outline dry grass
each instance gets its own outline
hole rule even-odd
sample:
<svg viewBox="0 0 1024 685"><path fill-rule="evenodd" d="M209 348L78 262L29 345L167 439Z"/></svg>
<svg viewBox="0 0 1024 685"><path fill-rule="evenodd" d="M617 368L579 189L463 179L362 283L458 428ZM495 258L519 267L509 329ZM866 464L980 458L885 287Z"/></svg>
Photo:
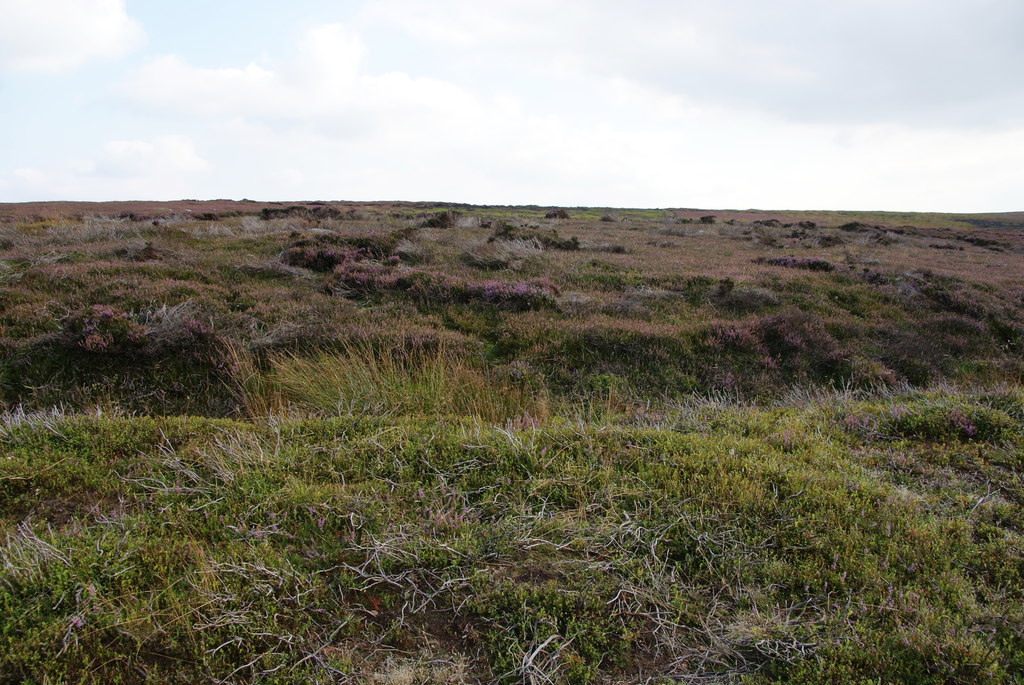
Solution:
<svg viewBox="0 0 1024 685"><path fill-rule="evenodd" d="M533 239L514 239L512 240L484 241L472 246L461 254L461 259L465 264L480 269L491 270L510 269L514 271L519 271L532 262L536 263L543 251L541 246Z"/></svg>
<svg viewBox="0 0 1024 685"><path fill-rule="evenodd" d="M236 348L232 350L238 369L242 401L250 416L287 415L373 415L462 416L493 422L526 416L543 419L548 412L544 391L515 381L510 374L487 368L483 363L442 344L435 349L412 351L396 348L382 348L368 342L353 342L312 355L289 352L269 355L266 371L257 372L252 362Z"/></svg>

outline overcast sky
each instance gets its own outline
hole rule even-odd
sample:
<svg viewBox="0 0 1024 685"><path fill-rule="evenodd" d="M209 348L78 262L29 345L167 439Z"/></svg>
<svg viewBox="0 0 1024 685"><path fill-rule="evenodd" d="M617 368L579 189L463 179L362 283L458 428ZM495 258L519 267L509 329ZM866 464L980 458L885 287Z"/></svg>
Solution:
<svg viewBox="0 0 1024 685"><path fill-rule="evenodd" d="M1024 211L1024 0L549 0L126 0L0 0L0 201L216 198L406 200L578 206L973 211Z"/></svg>

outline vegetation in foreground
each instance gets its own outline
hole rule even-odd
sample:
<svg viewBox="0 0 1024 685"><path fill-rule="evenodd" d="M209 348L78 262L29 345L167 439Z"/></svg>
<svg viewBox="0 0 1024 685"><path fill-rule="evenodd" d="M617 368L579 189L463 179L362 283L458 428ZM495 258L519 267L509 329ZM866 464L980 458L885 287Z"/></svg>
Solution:
<svg viewBox="0 0 1024 685"><path fill-rule="evenodd" d="M1021 385L1024 300L1019 271L1024 232L1010 217L879 217L648 212L311 204L249 207L245 215L15 216L0 228L0 642L0 680L19 682L679 682L1016 682L1024 678L1024 396Z"/></svg>

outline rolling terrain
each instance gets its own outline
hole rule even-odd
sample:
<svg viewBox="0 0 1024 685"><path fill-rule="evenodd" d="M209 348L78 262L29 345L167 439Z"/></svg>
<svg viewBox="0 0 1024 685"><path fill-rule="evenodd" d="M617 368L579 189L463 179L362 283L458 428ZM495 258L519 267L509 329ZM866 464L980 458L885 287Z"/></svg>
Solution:
<svg viewBox="0 0 1024 685"><path fill-rule="evenodd" d="M0 680L15 682L837 682L1002 683L1024 679L1024 213L960 215L865 212L502 207L425 203L165 202L0 204Z"/></svg>

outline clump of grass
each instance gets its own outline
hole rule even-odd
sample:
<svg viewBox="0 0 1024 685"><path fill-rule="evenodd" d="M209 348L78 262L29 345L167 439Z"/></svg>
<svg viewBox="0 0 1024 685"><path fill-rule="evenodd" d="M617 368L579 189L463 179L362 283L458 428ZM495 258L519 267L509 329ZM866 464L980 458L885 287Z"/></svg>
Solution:
<svg viewBox="0 0 1024 685"><path fill-rule="evenodd" d="M19 268L17 264L12 261L4 260L0 260L0 285L9 284L15 284L19 282L23 276L23 271Z"/></svg>
<svg viewBox="0 0 1024 685"><path fill-rule="evenodd" d="M398 256L403 262L414 265L421 264L427 264L433 261L435 256L433 248L426 241L405 239L398 242L394 250L394 254Z"/></svg>
<svg viewBox="0 0 1024 685"><path fill-rule="evenodd" d="M174 351L195 355L206 351L214 343L216 338L212 325L208 320L204 322L196 304L191 299L174 305L163 305L157 308L137 314L135 318L141 320L145 342L146 353L152 356L157 356Z"/></svg>
<svg viewBox="0 0 1024 685"><path fill-rule="evenodd" d="M460 255L463 262L470 266L481 269L490 270L510 269L519 270L532 260L536 260L542 254L542 248L536 239L528 239L516 238L511 240L489 241L480 243L471 247Z"/></svg>
<svg viewBox="0 0 1024 685"><path fill-rule="evenodd" d="M483 362L444 344L418 349L382 347L371 342L354 342L313 355L292 353L271 355L263 373L252 373L242 381L244 400L251 414L260 415L284 406L304 414L325 415L367 414L372 415L463 416L493 422L523 416L544 417L548 413L543 389L527 382L523 374L487 367Z"/></svg>

